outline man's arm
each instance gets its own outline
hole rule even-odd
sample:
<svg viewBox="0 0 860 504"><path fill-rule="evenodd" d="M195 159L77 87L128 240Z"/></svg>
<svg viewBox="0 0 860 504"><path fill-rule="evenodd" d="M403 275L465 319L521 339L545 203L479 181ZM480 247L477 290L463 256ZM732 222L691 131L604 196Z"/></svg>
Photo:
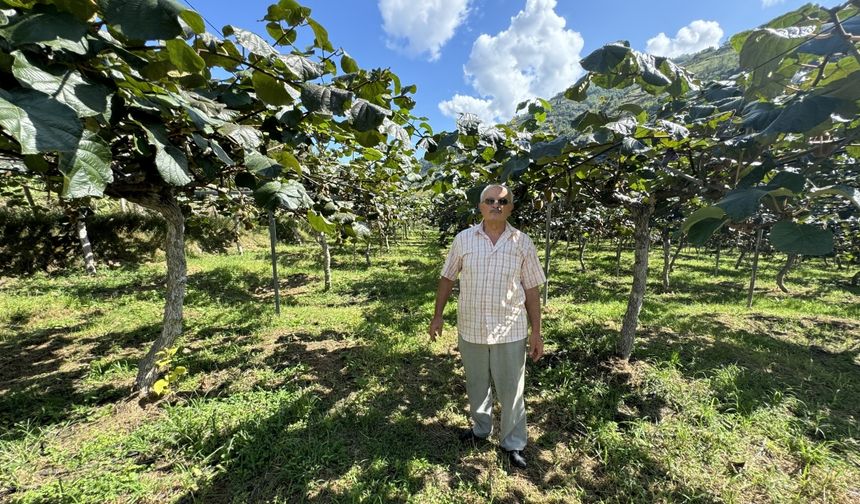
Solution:
<svg viewBox="0 0 860 504"><path fill-rule="evenodd" d="M452 291L454 284L454 280L441 276L437 290L434 314L429 327L428 331L431 341L435 341L437 336L441 336L443 323L443 311Z"/></svg>
<svg viewBox="0 0 860 504"><path fill-rule="evenodd" d="M539 286L525 290L525 306L531 328L529 339L529 348L528 353L531 358L535 362L540 359L543 354L543 342L541 332L540 288Z"/></svg>

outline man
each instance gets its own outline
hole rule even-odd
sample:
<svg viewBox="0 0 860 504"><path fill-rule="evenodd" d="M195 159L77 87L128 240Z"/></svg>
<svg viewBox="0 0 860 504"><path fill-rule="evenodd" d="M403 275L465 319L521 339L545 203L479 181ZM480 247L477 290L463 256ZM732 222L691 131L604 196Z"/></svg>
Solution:
<svg viewBox="0 0 860 504"><path fill-rule="evenodd" d="M472 427L460 436L462 441L486 440L492 432L492 414L493 400L490 380L492 376L501 407L500 443L515 467L526 468L523 452L527 441L526 413L523 395L526 350L534 362L543 355L539 289L546 279L539 262L534 244L528 236L506 222L513 209L513 195L507 187L493 184L486 187L481 193L479 207L484 221L461 232L455 238L442 271L437 292L434 315L428 329L432 341L441 334L444 308L450 295L456 278L460 273L460 289L458 305L458 344L464 366Z"/></svg>

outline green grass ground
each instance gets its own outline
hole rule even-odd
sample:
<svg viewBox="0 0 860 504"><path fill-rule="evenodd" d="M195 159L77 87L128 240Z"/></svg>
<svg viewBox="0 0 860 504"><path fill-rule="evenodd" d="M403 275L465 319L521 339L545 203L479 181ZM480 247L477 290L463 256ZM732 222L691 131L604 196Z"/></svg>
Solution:
<svg viewBox="0 0 860 504"><path fill-rule="evenodd" d="M468 424L461 365L455 347L456 303L449 303L444 337L430 345L425 334L444 251L417 236L375 256L372 268L353 263L351 249L335 250L333 289L325 294L313 245L281 247L282 316L274 317L264 237L244 255L196 255L190 258L185 334L175 361L190 372L164 400L143 407L127 397L137 361L158 331L162 307L163 264L102 271L93 279L79 273L0 280L0 501L21 502L529 502L857 502L860 498L860 291L847 285L848 273L825 268L820 259L805 261L788 278L791 294L782 294L773 284L780 256L764 263L753 309L745 309L746 266L735 272L731 257L715 276L711 258L690 249L678 259L671 292L659 293L657 254L652 257L652 278L631 363L619 363L611 357L630 282L629 276L615 277L612 251L588 252L586 273L560 246L544 315L547 356L527 369L527 399L530 426L529 469L513 470L497 446L459 446L456 431Z"/></svg>

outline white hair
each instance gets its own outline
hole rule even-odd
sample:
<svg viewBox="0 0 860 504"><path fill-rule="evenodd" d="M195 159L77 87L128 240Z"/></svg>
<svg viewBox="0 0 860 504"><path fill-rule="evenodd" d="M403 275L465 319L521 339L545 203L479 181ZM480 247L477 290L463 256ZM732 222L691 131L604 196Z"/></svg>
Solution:
<svg viewBox="0 0 860 504"><path fill-rule="evenodd" d="M504 189L508 194L507 199L513 204L513 194L511 190L505 185L501 184L490 184L485 187L480 194L480 198L479 202L483 202L487 192L491 189Z"/></svg>

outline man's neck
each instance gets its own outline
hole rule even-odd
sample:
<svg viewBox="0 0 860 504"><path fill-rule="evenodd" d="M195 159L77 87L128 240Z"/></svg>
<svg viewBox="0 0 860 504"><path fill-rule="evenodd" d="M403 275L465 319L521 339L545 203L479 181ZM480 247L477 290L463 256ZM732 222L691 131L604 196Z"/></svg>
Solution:
<svg viewBox="0 0 860 504"><path fill-rule="evenodd" d="M498 238L505 231L506 227L506 221L497 222L493 222L483 221L483 231L489 236Z"/></svg>

